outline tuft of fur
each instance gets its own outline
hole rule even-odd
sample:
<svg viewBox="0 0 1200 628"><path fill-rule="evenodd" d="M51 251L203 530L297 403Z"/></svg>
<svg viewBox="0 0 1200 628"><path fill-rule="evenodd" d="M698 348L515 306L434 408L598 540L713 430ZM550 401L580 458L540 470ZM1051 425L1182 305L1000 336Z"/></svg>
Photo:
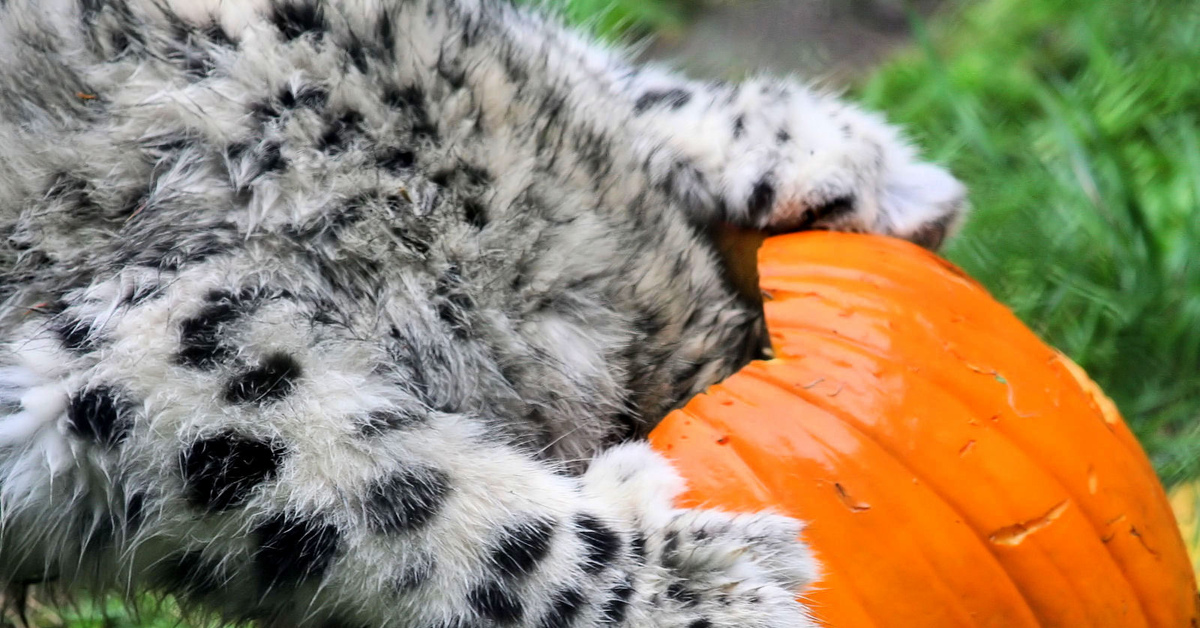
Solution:
<svg viewBox="0 0 1200 628"><path fill-rule="evenodd" d="M795 595L818 575L795 521L768 513L732 514L674 508L681 480L639 439L663 414L748 361L760 342L761 314L726 285L709 233L720 222L773 231L831 228L887 233L936 247L959 219L964 191L950 175L926 163L881 119L795 82L757 79L739 85L703 83L640 67L538 15L495 0L10 0L0 3L0 582L14 589L36 582L127 592L149 587L230 619L293 626L629 626L758 628L812 625Z"/></svg>

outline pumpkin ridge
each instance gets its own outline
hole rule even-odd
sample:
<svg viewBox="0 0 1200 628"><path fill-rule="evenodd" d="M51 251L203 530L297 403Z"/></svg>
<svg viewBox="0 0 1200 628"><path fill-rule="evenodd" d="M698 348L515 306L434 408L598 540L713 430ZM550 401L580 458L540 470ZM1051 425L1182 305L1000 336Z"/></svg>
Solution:
<svg viewBox="0 0 1200 628"><path fill-rule="evenodd" d="M955 607L961 617L970 617L970 612L953 593L955 589L928 558L927 554L921 545L915 545L923 563L947 592L952 593L949 597L959 603ZM883 447L873 438L840 418L840 413L829 412L839 423L859 436L900 467L911 473L912 469L908 464L896 457L892 451ZM753 369L745 368L740 372L752 379L793 394L791 387L770 379L762 379ZM804 421L796 421L796 425L806 433L811 440L830 450L836 450L818 433L809 428ZM1036 616L1024 595L1000 563L996 561L997 570L1004 575L1020 599L1025 602L1025 608L1031 617ZM961 513L947 502L945 498L926 482L926 488L951 511L957 516L962 517ZM722 392L752 407L756 404L752 401L724 386ZM745 450L737 447L741 439L736 437L736 430L730 430L734 432L727 446L733 447L739 458L746 459L742 454ZM751 460L745 460L746 464L759 473L762 465L754 463L759 457L749 451ZM768 489L775 497L779 496L775 491ZM991 549L984 547L991 555Z"/></svg>
<svg viewBox="0 0 1200 628"><path fill-rule="evenodd" d="M1087 506L1091 500L1084 499L1072 489L1070 483L1027 452L1027 445L1021 440L1015 439L1012 431L1005 428L1005 420L990 427L994 432L1019 451L1030 464L1051 481L1081 510L1094 538L1099 539L1105 535L1097 524L1104 516ZM894 365L898 363L878 348L846 336L834 334L818 327L806 329L787 327L797 332L819 335L832 344L839 344L868 354L874 358ZM1108 557L1114 569L1121 577L1131 598L1137 602L1139 615L1143 618L1144 625L1149 625L1149 614L1140 590L1132 584L1127 568L1127 563L1113 553L1107 544L1101 543L1104 547L1104 555ZM842 416L853 417L854 415L832 406L825 398L806 390L786 388L790 392L825 411ZM956 400L969 409L970 405L964 402L959 392L937 382L923 370L919 373L911 373L906 376L924 381L931 387L943 392L947 398ZM761 363L763 372L769 369L768 363L756 361L739 372L762 380L760 374L752 367ZM976 533L991 555L997 556L986 539L988 531L976 529ZM868 436L875 443L892 456L897 457L895 452ZM942 500L951 506L940 492L935 491ZM780 387L785 386L777 380L770 383ZM1068 582L1073 586L1071 579L1063 577ZM1047 555L1049 564L1055 564ZM1120 450L1129 454L1123 446ZM906 463L905 468L912 470Z"/></svg>
<svg viewBox="0 0 1200 628"><path fill-rule="evenodd" d="M744 455L737 455L722 459L721 464L727 467L735 463L750 472L755 484L753 492L761 495L754 495L754 510L769 508L780 502L778 493L763 483L757 476ZM699 428L714 435L724 432L713 417L699 415L686 409L679 409L677 416L663 423L666 429L688 427L689 433ZM867 612L862 601L866 594L849 581L844 581L836 587L837 595L853 600L858 614L853 625L857 628L873 628L879 625ZM830 588L821 586L829 575L843 572L836 567L840 562L814 550L814 554L820 565L819 579L811 585L801 596L813 594ZM696 492L691 490L689 481L689 490L685 492L681 506L690 507L708 507L727 512L740 512L745 509L732 508L727 504L713 504L710 497L700 501ZM663 431L657 431L651 438L663 438ZM821 603L810 607L815 612L822 608ZM664 450L669 459L672 455L672 448ZM677 425L679 416L684 417L683 426ZM724 389L718 384L708 390ZM738 479L744 481L745 475L739 474ZM802 513L798 519L806 522Z"/></svg>
<svg viewBox="0 0 1200 628"><path fill-rule="evenodd" d="M947 509L965 522L969 521L968 517L948 499L946 495L927 479L923 473L918 473L894 451L854 422L849 421L844 417L853 417L850 413L814 401L818 396L803 388L798 389L770 375L766 363L759 362L762 366L761 370L750 368L754 363L740 371L744 375L801 397L806 401L838 419L845 427L873 445L920 481ZM1022 589L1013 579L993 547L981 535L981 531L968 524L980 546L992 559L997 570L1002 573L1012 589L1024 603L1025 608L1030 616L1037 616ZM821 438L804 427L814 440L823 442ZM740 398L730 391L726 390L727 394ZM1064 575L1063 580L1068 580Z"/></svg>

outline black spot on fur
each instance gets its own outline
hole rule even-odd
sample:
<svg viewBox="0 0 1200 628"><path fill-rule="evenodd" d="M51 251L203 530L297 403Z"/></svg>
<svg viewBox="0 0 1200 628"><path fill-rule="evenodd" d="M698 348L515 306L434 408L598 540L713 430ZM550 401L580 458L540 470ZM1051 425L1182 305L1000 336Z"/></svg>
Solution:
<svg viewBox="0 0 1200 628"><path fill-rule="evenodd" d="M327 620L321 624L321 628L374 628L374 626L370 624L362 624L349 622L337 619Z"/></svg>
<svg viewBox="0 0 1200 628"><path fill-rule="evenodd" d="M463 176L467 182L473 185L484 185L492 182L493 178L491 174L486 168L468 163L460 161L458 170Z"/></svg>
<svg viewBox="0 0 1200 628"><path fill-rule="evenodd" d="M348 110L329 122L315 144L319 150L335 153L344 150L352 135L356 132L363 119L362 113L352 110Z"/></svg>
<svg viewBox="0 0 1200 628"><path fill-rule="evenodd" d="M554 532L554 521L546 518L539 518L509 526L501 530L499 540L492 549L492 560L503 578L514 578L532 573L537 566L549 553Z"/></svg>
<svg viewBox="0 0 1200 628"><path fill-rule="evenodd" d="M422 586L431 579L435 570L435 562L431 555L406 562L403 566L400 574L396 579L394 583L395 590L400 593L408 593Z"/></svg>
<svg viewBox="0 0 1200 628"><path fill-rule="evenodd" d="M747 202L748 211L751 219L757 222L763 220L770 213L774 206L776 193L773 185L768 179L762 179L755 185Z"/></svg>
<svg viewBox="0 0 1200 628"><path fill-rule="evenodd" d="M164 271L175 272L187 265L200 262L211 257L225 253L231 246L225 239L225 228L217 225L189 225L188 228L193 230L210 229L208 233L199 233L186 239L174 241L165 239L146 246L131 247L125 250L121 262L130 265L148 266Z"/></svg>
<svg viewBox="0 0 1200 628"><path fill-rule="evenodd" d="M937 250L945 239L950 230L950 226L954 220L954 216L948 215L925 224L908 236L911 241L918 245L930 250Z"/></svg>
<svg viewBox="0 0 1200 628"><path fill-rule="evenodd" d="M81 391L72 397L68 409L68 428L77 436L110 447L118 445L127 437L132 428L131 409L115 390L106 386L100 386Z"/></svg>
<svg viewBox="0 0 1200 628"><path fill-rule="evenodd" d="M202 35L212 43L221 46L229 48L236 48L237 44L229 36L221 25L219 20L215 20L201 31Z"/></svg>
<svg viewBox="0 0 1200 628"><path fill-rule="evenodd" d="M341 535L337 528L318 517L306 517L292 512L275 516L257 527L254 532L259 544L258 550L254 556L254 564L259 576L259 586L266 590L279 586L295 586L309 579L322 577L328 570L337 553Z"/></svg>
<svg viewBox="0 0 1200 628"><path fill-rule="evenodd" d="M167 558L162 563L162 575L165 587L172 593L189 597L198 597L212 594L219 590L223 582L219 563L205 558L200 551L191 551L181 555Z"/></svg>
<svg viewBox="0 0 1200 628"><path fill-rule="evenodd" d="M621 540L618 534L612 530L593 515L583 513L576 516L574 520L578 535L584 546L585 551L584 562L584 569L589 573L597 573L605 568L614 560L621 548Z"/></svg>
<svg viewBox="0 0 1200 628"><path fill-rule="evenodd" d="M405 111L408 115L412 125L411 131L415 137L437 140L438 136L437 128L428 115L425 105L425 93L421 88L414 85L403 88L390 87L385 90L383 96L384 103L391 107Z"/></svg>
<svg viewBox="0 0 1200 628"><path fill-rule="evenodd" d="M540 621L539 628L567 628L587 605L587 601L583 593L576 589L568 588L558 592L552 597L549 611Z"/></svg>
<svg viewBox="0 0 1200 628"><path fill-rule="evenodd" d="M834 220L853 213L856 208L854 196L845 196L836 198L816 208L806 214L805 218L805 222L809 224L818 221L827 221Z"/></svg>
<svg viewBox="0 0 1200 628"><path fill-rule="evenodd" d="M254 145L244 142L233 143L227 146L225 151L227 159L230 163L246 160L250 167L243 170L239 167L235 177L231 166L231 178L235 178L233 182L237 194L245 194L254 180L261 176L286 169L288 163L287 158L283 156L281 144L275 141L265 141Z"/></svg>
<svg viewBox="0 0 1200 628"><path fill-rule="evenodd" d="M280 444L244 437L228 430L216 436L197 441L180 454L180 467L183 473L185 496L193 506L210 511L223 511L243 504L257 485L274 478L287 451Z"/></svg>
<svg viewBox="0 0 1200 628"><path fill-rule="evenodd" d="M399 410L376 410L359 419L359 434L365 437L377 437L389 431L416 426L424 422L425 416Z"/></svg>
<svg viewBox="0 0 1200 628"><path fill-rule="evenodd" d="M631 551L637 560L644 563L647 557L646 545L647 539L641 533L637 533L633 537L630 544Z"/></svg>
<svg viewBox="0 0 1200 628"><path fill-rule="evenodd" d="M462 206L465 220L474 227L480 229L484 228L488 223L488 215L486 206L481 201L471 198L463 200Z"/></svg>
<svg viewBox="0 0 1200 628"><path fill-rule="evenodd" d="M785 129L780 129L776 134L776 139L778 143L782 144L786 143L791 140L791 136L789 132Z"/></svg>
<svg viewBox="0 0 1200 628"><path fill-rule="evenodd" d="M53 330L67 350L77 353L84 353L94 348L94 343L90 331L90 325L71 317L65 317L54 325Z"/></svg>
<svg viewBox="0 0 1200 628"><path fill-rule="evenodd" d="M668 90L647 92L638 98L634 106L635 113L642 113L651 108L663 105L667 105L674 110L678 109L686 105L692 99L692 94L685 90L676 88Z"/></svg>
<svg viewBox="0 0 1200 628"><path fill-rule="evenodd" d="M398 534L418 528L428 523L442 507L447 496L451 492L450 478L445 472L429 467L402 470L379 481L368 489L365 505L369 527L378 534Z"/></svg>
<svg viewBox="0 0 1200 628"><path fill-rule="evenodd" d="M360 74L365 74L369 71L367 47L361 38L351 31L345 38L341 47L347 57L353 66L357 69Z"/></svg>
<svg viewBox="0 0 1200 628"><path fill-rule="evenodd" d="M394 26L392 20L391 13L385 9L379 14L377 25L377 38L384 51L390 56L394 56L395 50L395 43Z"/></svg>
<svg viewBox="0 0 1200 628"><path fill-rule="evenodd" d="M707 619L702 618L697 620L696 620L689 624L688 628L712 628L713 624Z"/></svg>
<svg viewBox="0 0 1200 628"><path fill-rule="evenodd" d="M293 40L310 33L314 34L319 38L325 33L327 26L324 16L323 4L317 0L277 0L273 4L269 18L272 23L279 29L285 40Z"/></svg>
<svg viewBox="0 0 1200 628"><path fill-rule="evenodd" d="M217 292L209 295L208 299L211 303L207 305L194 317L184 320L181 324L180 350L176 357L177 364L200 369L211 369L229 356L230 350L222 343L221 328L236 320L241 312L233 296L228 293Z"/></svg>
<svg viewBox="0 0 1200 628"><path fill-rule="evenodd" d="M273 353L265 358L258 366L235 377L226 385L224 398L231 403L263 403L277 400L291 393L302 374L301 366L293 357L284 353Z"/></svg>
<svg viewBox="0 0 1200 628"><path fill-rule="evenodd" d="M625 619L628 612L629 604L629 600L634 591L632 584L627 579L614 587L610 592L610 598L604 605L601 610L605 623L611 625L617 625L622 623Z"/></svg>
<svg viewBox="0 0 1200 628"><path fill-rule="evenodd" d="M325 107L328 101L328 92L322 88L306 84L298 87L286 86L280 90L276 96L251 107L256 117L265 122L282 116L285 112L299 108L321 109Z"/></svg>
<svg viewBox="0 0 1200 628"><path fill-rule="evenodd" d="M287 109L297 108L308 108L319 109L325 107L328 101L329 95L325 89L311 85L302 85L297 90L286 89L280 95L280 104Z"/></svg>
<svg viewBox="0 0 1200 628"><path fill-rule="evenodd" d="M733 135L734 139L739 139L745 134L745 115L740 114L734 119L733 130Z"/></svg>
<svg viewBox="0 0 1200 628"><path fill-rule="evenodd" d="M452 265L439 279L435 289L435 306L438 317L451 328L457 337L466 337L471 325L467 315L475 306L473 299L461 290L462 280L458 267Z"/></svg>
<svg viewBox="0 0 1200 628"><path fill-rule="evenodd" d="M677 580L671 583L666 590L666 595L672 599L680 603L686 607L693 607L699 603L699 595L693 590L687 587L685 583Z"/></svg>
<svg viewBox="0 0 1200 628"><path fill-rule="evenodd" d="M260 147L259 158L256 165L259 173L263 174L280 171L286 167L287 161L283 156L281 152L281 145L277 142L264 142Z"/></svg>
<svg viewBox="0 0 1200 628"><path fill-rule="evenodd" d="M131 533L139 529L144 520L145 512L146 493L138 491L127 496L124 507L124 516L123 518L125 531Z"/></svg>
<svg viewBox="0 0 1200 628"><path fill-rule="evenodd" d="M143 284L133 287L121 302L126 305L136 306L141 304L152 298L160 295L160 286L153 284Z"/></svg>
<svg viewBox="0 0 1200 628"><path fill-rule="evenodd" d="M376 163L379 167L394 173L399 173L406 169L411 168L415 163L416 157L413 151L400 148L390 148L385 151L376 157Z"/></svg>
<svg viewBox="0 0 1200 628"><path fill-rule="evenodd" d="M518 623L524 614L524 606L515 591L497 582L490 582L473 589L468 595L468 601L472 608L483 617L502 624Z"/></svg>

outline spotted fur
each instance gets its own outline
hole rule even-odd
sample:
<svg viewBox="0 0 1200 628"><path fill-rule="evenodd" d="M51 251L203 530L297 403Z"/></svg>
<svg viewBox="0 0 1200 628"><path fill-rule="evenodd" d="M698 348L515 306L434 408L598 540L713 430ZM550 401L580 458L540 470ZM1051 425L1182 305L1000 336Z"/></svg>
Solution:
<svg viewBox="0 0 1200 628"><path fill-rule="evenodd" d="M680 510L671 505L682 484L670 467L638 440L669 410L739 367L757 351L762 315L729 287L708 234L720 222L770 230L833 228L888 233L936 246L957 222L964 193L953 177L925 163L879 118L794 82L757 79L737 85L696 82L629 62L548 19L495 0L9 0L0 3L0 583L52 582L65 589L157 590L229 619L285 626L774 627L810 625L796 594L817 575L794 520L772 515Z"/></svg>

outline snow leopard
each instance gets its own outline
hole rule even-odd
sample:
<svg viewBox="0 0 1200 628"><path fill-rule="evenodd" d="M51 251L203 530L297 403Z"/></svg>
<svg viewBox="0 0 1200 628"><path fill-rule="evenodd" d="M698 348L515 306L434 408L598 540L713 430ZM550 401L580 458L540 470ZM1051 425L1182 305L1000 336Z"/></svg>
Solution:
<svg viewBox="0 0 1200 628"><path fill-rule="evenodd" d="M6 0L0 3L0 584L137 597L150 590L228 622L301 627L566 627L776 628L814 625L803 595L820 573L797 520L774 513L735 513L675 506L684 481L643 438L662 416L757 356L763 339L762 308L733 289L713 235L726 226L776 233L826 228L894 236L934 248L955 230L965 209L965 188L943 168L922 160L900 130L841 97L795 79L752 78L736 83L688 79L572 30L550 15L501 0Z"/></svg>

